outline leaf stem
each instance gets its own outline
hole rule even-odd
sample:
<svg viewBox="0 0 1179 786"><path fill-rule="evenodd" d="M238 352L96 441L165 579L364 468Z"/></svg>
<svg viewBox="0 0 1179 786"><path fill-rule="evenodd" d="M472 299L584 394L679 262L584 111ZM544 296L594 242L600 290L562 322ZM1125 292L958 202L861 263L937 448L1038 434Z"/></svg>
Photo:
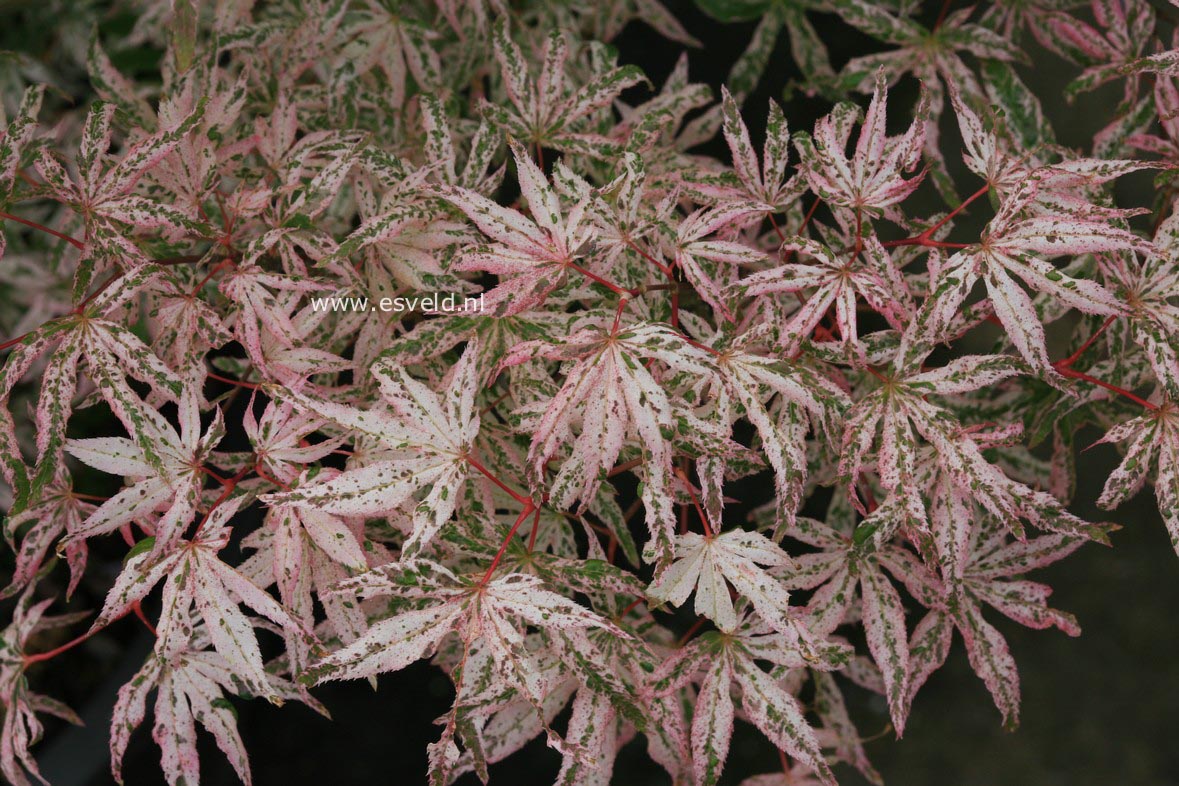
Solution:
<svg viewBox="0 0 1179 786"><path fill-rule="evenodd" d="M639 605L645 601L645 599L641 597L637 597L620 612L618 616L620 618L624 617L632 611Z"/></svg>
<svg viewBox="0 0 1179 786"><path fill-rule="evenodd" d="M613 477L617 475L641 465L642 465L643 461L642 459L633 459L614 466L607 474L607 478Z"/></svg>
<svg viewBox="0 0 1179 786"><path fill-rule="evenodd" d="M928 247L958 249L966 248L973 244L951 243L933 240L932 237L935 232L960 213L967 207L990 190L989 182L968 197L941 219L918 235L913 237L881 243L885 247L893 247L915 245Z"/></svg>
<svg viewBox="0 0 1179 786"><path fill-rule="evenodd" d="M143 611L141 601L136 601L131 604L131 609L138 618L151 633L155 638L158 634L156 629L148 619Z"/></svg>
<svg viewBox="0 0 1179 786"><path fill-rule="evenodd" d="M208 511L204 514L195 531L193 537L194 539L198 536L210 517L213 511L219 506L226 501L236 488L237 484L251 472L256 468L252 466L250 467L245 467L232 477L222 481L224 486L223 491L214 502ZM215 477L217 477L214 473L209 473Z"/></svg>
<svg viewBox="0 0 1179 786"><path fill-rule="evenodd" d="M774 231L777 235L779 239L783 244L786 242L786 238L779 226L772 212L767 215Z"/></svg>
<svg viewBox="0 0 1179 786"><path fill-rule="evenodd" d="M537 506L533 518L527 549L529 553L533 552L538 534L539 526L540 507Z"/></svg>
<svg viewBox="0 0 1179 786"><path fill-rule="evenodd" d="M1158 406L1146 400L1127 390L1068 367L1057 368L1060 374L1066 377L1078 379L1098 386L1131 400L1152 411L1157 410Z"/></svg>
<svg viewBox="0 0 1179 786"><path fill-rule="evenodd" d="M946 17L952 0L944 0L938 16L935 21L931 29L931 32L937 30L944 21Z"/></svg>
<svg viewBox="0 0 1179 786"><path fill-rule="evenodd" d="M10 348L21 342L35 331L30 331L0 343L0 350L2 350Z"/></svg>
<svg viewBox="0 0 1179 786"><path fill-rule="evenodd" d="M628 301L628 297L622 296L619 301L611 329L611 336L617 336L619 330L621 317L626 305Z"/></svg>
<svg viewBox="0 0 1179 786"><path fill-rule="evenodd" d="M607 288L612 292L619 295L629 295L630 291L619 286L599 276L579 265L568 261L567 266L580 273L595 282Z"/></svg>
<svg viewBox="0 0 1179 786"><path fill-rule="evenodd" d="M208 272L189 294L189 300L194 299L208 282L219 272L227 266L233 264L233 260L227 257L208 271Z"/></svg>
<svg viewBox="0 0 1179 786"><path fill-rule="evenodd" d="M69 243L79 250L85 249L85 244L75 238L33 221L6 212L0 211L0 219L8 219L47 233Z"/></svg>
<svg viewBox="0 0 1179 786"><path fill-rule="evenodd" d="M475 457L468 453L464 457L468 463L516 501L522 504L532 504L532 499L513 490L497 477L489 470Z"/></svg>
<svg viewBox="0 0 1179 786"><path fill-rule="evenodd" d="M714 537L715 533L712 528L709 519L702 508L693 486L682 468L676 469L676 475L684 482L693 505L702 522L706 537L710 538Z"/></svg>
<svg viewBox="0 0 1179 786"><path fill-rule="evenodd" d="M77 315L81 315L87 306L123 276L124 271L119 270L102 282L97 288L78 303L70 313Z"/></svg>
<svg viewBox="0 0 1179 786"><path fill-rule="evenodd" d="M882 242L882 246L888 248L903 246L920 246L934 248L959 249L969 248L973 244L963 243L955 243L936 241L918 236L918 237Z"/></svg>
<svg viewBox="0 0 1179 786"><path fill-rule="evenodd" d="M643 258L654 265L666 276L670 279L674 275L671 267L660 262L648 253L642 249L629 238L625 238L626 244Z"/></svg>
<svg viewBox="0 0 1179 786"><path fill-rule="evenodd" d="M682 648L692 637L697 632L703 627L707 620L708 619L702 616L697 618L696 622L678 639L675 645L676 649Z"/></svg>
<svg viewBox="0 0 1179 786"><path fill-rule="evenodd" d="M524 520L538 510L534 502L530 498L526 502L524 509L515 521L502 543L491 564L478 585L484 588L488 583L492 575L499 564L509 544Z"/></svg>
<svg viewBox="0 0 1179 786"><path fill-rule="evenodd" d="M260 463L256 463L254 469L255 474L260 478L287 491L289 491L291 487L286 483L270 475L263 470Z"/></svg>
<svg viewBox="0 0 1179 786"><path fill-rule="evenodd" d="M923 232L922 235L926 237L931 237L940 228L960 213L973 202L989 192L990 188L989 182L972 194L952 210L947 215Z"/></svg>
<svg viewBox="0 0 1179 786"><path fill-rule="evenodd" d="M72 640L52 650L45 652L32 655L24 655L23 660L25 667L37 662L46 661L79 645L104 628L93 628Z"/></svg>
<svg viewBox="0 0 1179 786"><path fill-rule="evenodd" d="M1111 315L1107 319L1073 354L1068 357L1053 364L1054 368L1061 369L1071 367L1079 358L1116 319L1118 315Z"/></svg>
<svg viewBox="0 0 1179 786"><path fill-rule="evenodd" d="M233 379L219 375L211 371L207 371L208 378L228 384L254 390L260 390L261 386L255 383L238 380Z"/></svg>

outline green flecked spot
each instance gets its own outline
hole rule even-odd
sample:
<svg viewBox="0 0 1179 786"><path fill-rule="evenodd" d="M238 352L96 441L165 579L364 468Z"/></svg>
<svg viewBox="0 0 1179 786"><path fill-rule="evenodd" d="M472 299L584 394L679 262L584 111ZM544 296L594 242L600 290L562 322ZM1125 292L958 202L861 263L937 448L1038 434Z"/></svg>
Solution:
<svg viewBox="0 0 1179 786"><path fill-rule="evenodd" d="M227 699L223 697L212 700L210 703L212 707L229 711L234 716L235 720L238 718L238 713L236 707Z"/></svg>
<svg viewBox="0 0 1179 786"><path fill-rule="evenodd" d="M151 550L155 545L157 539L153 536L148 536L135 543L125 556L122 563L125 565L132 559L138 555Z"/></svg>
<svg viewBox="0 0 1179 786"><path fill-rule="evenodd" d="M597 559L590 559L582 563L582 571L588 576L599 576L605 572L608 566L605 561Z"/></svg>
<svg viewBox="0 0 1179 786"><path fill-rule="evenodd" d="M878 528L879 524L875 522L862 522L856 529L853 534L853 543L857 546L861 546L869 540Z"/></svg>
<svg viewBox="0 0 1179 786"><path fill-rule="evenodd" d="M287 228L295 228L309 230L314 229L314 225L310 217L300 212L289 217L283 222L282 227Z"/></svg>

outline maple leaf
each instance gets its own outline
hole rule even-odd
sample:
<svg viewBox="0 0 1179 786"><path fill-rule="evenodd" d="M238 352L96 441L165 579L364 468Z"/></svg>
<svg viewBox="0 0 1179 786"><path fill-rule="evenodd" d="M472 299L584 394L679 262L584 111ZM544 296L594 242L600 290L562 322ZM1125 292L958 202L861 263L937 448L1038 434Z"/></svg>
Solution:
<svg viewBox="0 0 1179 786"><path fill-rule="evenodd" d="M1174 403L1169 400L1141 416L1113 427L1098 442L1128 442L1122 462L1108 477L1097 503L1102 507L1111 510L1141 490L1152 465L1156 467L1155 490L1159 511L1167 528L1173 546L1179 554L1179 417Z"/></svg>
<svg viewBox="0 0 1179 786"><path fill-rule="evenodd" d="M131 736L145 718L147 697L154 689L157 693L152 737L161 749L161 765L165 779L172 785L201 782L196 727L197 721L209 732L244 784L250 786L252 779L247 753L237 729L237 710L223 693L242 694L242 685L233 663L217 653L203 649L207 644L207 629L199 629L188 641L159 643L135 676L120 688L112 713L110 740L111 768L115 782L123 784L122 761ZM302 700L326 717L326 710L296 686L274 675L267 675L269 688L275 696Z"/></svg>
<svg viewBox="0 0 1179 786"><path fill-rule="evenodd" d="M78 725L83 723L74 712L56 699L30 691L24 671L28 666L26 649L32 636L39 632L62 626L78 620L79 614L48 617L43 614L53 602L52 598L33 603L34 584L30 583L19 598L11 622L0 634L0 703L4 711L3 725L0 729L0 772L13 786L30 786L26 771L42 783L46 783L28 749L42 737L43 729L37 713L49 714Z"/></svg>
<svg viewBox="0 0 1179 786"><path fill-rule="evenodd" d="M1131 1L1123 3L1096 2L1093 6L1097 28L1061 10L1048 13L1038 38L1043 44L1058 54L1086 66L1083 73L1066 86L1065 94L1071 100L1081 93L1095 89L1118 77L1166 67L1165 62L1142 54L1155 24L1155 13L1148 3ZM1137 94L1139 78L1125 80L1123 102L1132 103Z"/></svg>
<svg viewBox="0 0 1179 786"><path fill-rule="evenodd" d="M593 26L593 36L596 40L611 41L632 21L641 21L653 28L665 38L689 46L697 47L701 45L699 41L689 34L673 13L657 0L608 0L585 10Z"/></svg>
<svg viewBox="0 0 1179 786"><path fill-rule="evenodd" d="M20 338L0 372L0 395L7 396L43 353L53 350L42 374L41 390L34 418L37 428L36 450L37 467L30 478L18 445L7 444L3 467L6 480L17 490L20 503L34 502L41 489L59 473L69 411L69 400L76 388L79 362L83 355L88 361L87 368L107 403L136 439L145 454L152 455L151 440L140 430L143 404L125 380L129 375L149 384L154 393L165 399L177 400L183 384L175 372L163 363L139 337L112 316L159 273L159 267L148 265L126 275L95 297L86 307L49 322ZM0 440L4 440L11 427L11 414L7 407L0 407Z"/></svg>
<svg viewBox="0 0 1179 786"><path fill-rule="evenodd" d="M219 655L224 658L239 684L250 693L280 704L282 698L265 670L254 628L255 623L240 610L239 604L244 603L289 635L312 639L308 630L271 596L227 564L218 555L229 542L229 522L243 501L241 496L221 502L208 514L192 540L182 542L160 558L153 557L150 541L137 553L131 554L107 596L102 610L91 628L97 630L124 615L162 581L161 615L157 628L157 640L165 643L184 640L193 627L193 612L204 622L208 638Z"/></svg>
<svg viewBox="0 0 1179 786"><path fill-rule="evenodd" d="M731 154L735 172L743 189L742 199L758 202L761 209L769 213L782 212L796 201L805 190L805 185L797 174L785 179L789 152L789 133L786 119L780 106L771 99L766 126L766 138L760 167L747 127L740 115L738 103L726 88L722 88L722 103L724 114L723 133Z"/></svg>
<svg viewBox="0 0 1179 786"><path fill-rule="evenodd" d="M320 430L326 421L312 413L296 410L292 403L267 402L261 417L255 417L253 407L248 407L243 415L242 427L251 444L257 464L282 481L291 482L299 475L301 466L313 463L332 453L345 441L343 437L325 440L315 444L307 444L306 437Z"/></svg>
<svg viewBox="0 0 1179 786"><path fill-rule="evenodd" d="M159 348L161 358L170 368L181 369L197 367L208 350L222 347L233 338L221 315L212 307L193 295L191 290L171 276L159 282L158 288L149 293L151 305L147 312L154 347Z"/></svg>
<svg viewBox="0 0 1179 786"><path fill-rule="evenodd" d="M1062 302L1085 313L1119 315L1126 314L1126 305L1098 283L1068 276L1040 257L1129 249L1151 252L1154 248L1149 242L1128 231L1112 225L1099 209L1067 216L1025 215L1038 189L1038 178L1034 172L1005 202L989 224L978 246L959 251L945 263L942 279L949 286L940 306L947 310L957 308L977 280L983 279L998 318L1018 352L1038 371L1052 375L1043 327L1027 294L1011 276L1016 276L1034 290L1047 293Z"/></svg>
<svg viewBox="0 0 1179 786"><path fill-rule="evenodd" d="M860 109L853 104L842 103L829 115L816 122L814 137L802 131L795 135L795 144L802 160L803 173L812 190L826 203L852 209L879 212L904 200L920 185L923 175L919 174L906 180L901 173L914 169L920 157L925 131L924 119L928 109L928 94L923 92L922 101L915 113L916 119L902 138L888 138L885 129L887 89L883 70L877 72L874 95L863 121L853 156L849 159L845 153L852 128L860 116Z"/></svg>
<svg viewBox="0 0 1179 786"><path fill-rule="evenodd" d="M598 629L624 639L629 635L599 615L544 587L537 577L514 573L474 584L463 580L438 564L423 560L411 560L396 566L387 566L343 583L340 588L355 591L362 597L391 595L418 600L414 607L376 622L361 638L323 658L304 675L303 680L317 683L332 679L356 679L399 670L434 651L447 636L454 633L462 640L465 659L480 651L490 670L486 677L493 682L479 685L480 695L495 694L510 687L538 712L553 744L571 751L544 722L546 696L550 687L523 635L523 628L530 626L559 638L559 634ZM468 663L463 673L480 671L477 663ZM441 745L449 747L447 735L454 732L450 725ZM467 688L459 685L460 699Z"/></svg>
<svg viewBox="0 0 1179 786"><path fill-rule="evenodd" d="M736 284L733 288L742 294L755 296L778 292L799 292L814 289L782 329L780 343L784 351L792 354L813 332L829 309L834 305L836 325L845 344L858 342L857 296L865 300L899 330L912 314L911 297L903 280L888 252L874 236L863 237L863 257L857 250L851 253L851 259L843 259L827 246L804 237L790 237L782 245L783 252L799 251L815 259L819 264L789 263L755 273Z"/></svg>
<svg viewBox="0 0 1179 786"><path fill-rule="evenodd" d="M1074 637L1081 632L1073 616L1046 606L1051 587L1016 577L1030 570L1052 564L1078 549L1085 540L1061 534L1051 534L1021 542L1008 542L1006 530L991 518L979 522L972 518L969 504L946 484L934 509L937 553L945 581L946 602L932 609L914 629L910 654L909 700L946 658L953 629L957 628L962 636L972 668L983 679L1008 727L1017 726L1020 694L1017 667L1002 634L983 618L979 604L986 604L1024 626L1041 629L1054 626Z"/></svg>
<svg viewBox="0 0 1179 786"><path fill-rule="evenodd" d="M408 375L403 366L379 362L372 367L384 405L366 410L311 398L293 391L275 389L275 394L307 412L374 440L387 452L383 456L324 481L314 481L287 491L264 496L266 503L314 508L329 513L352 515L373 515L391 512L412 500L418 490L429 487L430 491L413 509L413 532L403 545L403 552L413 552L429 543L454 512L469 471L467 456L479 429L479 415L474 403L478 381L474 373L478 347L472 341L453 370L447 390L441 396Z"/></svg>
<svg viewBox="0 0 1179 786"><path fill-rule="evenodd" d="M799 650L797 641L778 633L768 633L745 619L734 634L723 635L712 632L700 635L665 661L653 675L650 690L656 696L671 694L690 681L700 681L699 691L693 704L691 743L694 782L699 786L718 782L727 757L736 714L732 691L734 684L740 689L740 704L743 714L777 747L818 772L824 784L835 784L834 779L822 755L819 742L797 698L755 662L764 661L788 669L811 665L825 669L838 668L845 663L850 653L841 645L824 646L821 657Z"/></svg>
<svg viewBox="0 0 1179 786"><path fill-rule="evenodd" d="M1070 156L1058 161L1055 152L1042 149L1046 134L1037 121L1017 125L1019 114L1036 113L1038 106L1022 109L1011 119L1000 107L992 107L981 115L972 107L956 81L950 80L947 84L964 145L963 161L970 170L984 179L989 187L1004 201L1017 194L1047 214L1063 214L1095 218L1130 215L1124 211L1104 209L1092 203L1088 189L1147 166L1140 161ZM1034 193L1028 194L1023 190L1029 178L1036 180ZM1009 99L1015 103L1031 100L1025 95ZM1025 149L1029 140L1041 143L1030 151Z"/></svg>
<svg viewBox="0 0 1179 786"><path fill-rule="evenodd" d="M938 304L931 298L907 329L890 367L881 377L881 385L858 400L846 417L839 474L851 491L879 432L881 436L877 453L877 472L884 487L895 494L895 503L904 511L903 515L918 531L927 527L919 472L918 435L934 448L931 458L956 486L1009 526L1018 536L1022 536L1021 517L1045 529L1103 539L1102 532L1069 513L1052 496L1014 481L984 457L977 437L966 431L952 411L927 399L929 395L954 396L1025 373L1026 365L1009 356L962 356L940 368L921 370L921 363L933 349L939 330Z"/></svg>
<svg viewBox="0 0 1179 786"><path fill-rule="evenodd" d="M750 37L748 45L731 68L726 79L726 86L739 101L743 101L753 92L768 67L780 34L785 30L789 39L791 56L804 78L803 87L808 96L817 93L827 94L835 92L834 76L827 47L805 13L808 10L828 10L816 0L784 0L763 6L755 3L729 3L706 0L700 7L709 15L724 22L746 21L761 17Z"/></svg>
<svg viewBox="0 0 1179 786"><path fill-rule="evenodd" d="M297 276L286 276L268 272L256 265L237 265L220 283L220 290L235 303L239 311L235 324L235 332L253 361L263 367L267 367L266 344L268 337L280 347L291 349L301 344L303 338L291 314L300 295L324 289L324 284Z"/></svg>
<svg viewBox="0 0 1179 786"><path fill-rule="evenodd" d="M962 60L959 52L969 53L981 59L1007 61L1020 59L1021 52L1008 38L981 24L968 22L974 8L957 9L939 19L936 28L928 29L907 16L891 14L887 8L861 0L835 0L834 9L850 24L897 48L853 58L843 68L839 78L866 92L880 68L886 68L894 83L903 73L912 72L931 90L937 90L938 74L969 75L971 71ZM939 90L933 97L934 110L930 116L935 120L940 114L941 96Z"/></svg>
<svg viewBox="0 0 1179 786"><path fill-rule="evenodd" d="M1134 134L1127 141L1138 149L1154 153L1163 157L1164 163L1173 170L1179 163L1179 80L1159 74L1155 79L1154 97L1158 110L1159 123L1164 136L1156 136L1143 133Z"/></svg>
<svg viewBox="0 0 1179 786"><path fill-rule="evenodd" d="M682 53L657 95L635 106L630 106L619 100L613 102L622 119L611 132L613 137L627 140L627 152L641 155L651 167L655 180L673 186L687 179L698 180L701 174L698 169L720 169L699 158L688 153L690 149L713 138L721 124L720 108L712 104L712 92L706 85L689 82L688 53ZM698 109L703 112L696 117L688 119L689 113Z"/></svg>
<svg viewBox="0 0 1179 786"><path fill-rule="evenodd" d="M1179 215L1173 214L1159 225L1153 240L1156 251L1141 264L1130 254L1110 254L1099 256L1099 264L1110 280L1118 284L1130 313L1128 318L1134 340L1142 347L1153 372L1172 400L1179 396L1179 326L1179 306L1173 303L1175 291L1179 291L1179 267L1173 262L1179 252Z"/></svg>
<svg viewBox="0 0 1179 786"><path fill-rule="evenodd" d="M41 569L50 546L62 536L78 532L83 527L83 521L95 510L95 505L75 495L68 479L64 474L48 485L37 504L5 517L3 531L5 539L17 554L10 584L0 592L0 597L11 597L33 582ZM75 540L61 544L71 573L67 591L67 601L76 589L85 569L88 551L84 541ZM15 540L15 534L24 529L18 548Z"/></svg>
<svg viewBox="0 0 1179 786"><path fill-rule="evenodd" d="M932 181L947 202L952 200L955 192L953 181L947 173L940 143L939 122L944 106L943 80L953 88L955 83L973 97L982 98L984 93L972 71L961 58L964 53L974 55L993 71L1003 68L1011 61L1026 60L1026 56L1007 38L981 24L968 22L974 8L964 8L939 16L936 27L928 28L904 13L895 15L883 6L863 0L835 0L834 9L848 23L896 47L880 52L854 57L845 64L838 77L840 82L862 92L874 89L881 70L887 74L889 84L894 84L907 72L919 79L926 94L917 120L924 125L924 134L918 144L923 144L925 155L932 165ZM1018 77L1008 69L1009 81L1018 82ZM1000 80L993 78L986 80L987 87Z"/></svg>
<svg viewBox="0 0 1179 786"><path fill-rule="evenodd" d="M435 150L440 159L434 165L414 171L405 167L396 159L371 153L361 159L372 183L360 191L359 205L362 222L321 265L328 266L363 251L363 267L370 293L393 293L399 286L418 291L472 291L474 286L447 272L437 254L439 250L472 240L472 234L465 225L450 218L437 199L424 199L422 192L430 178L444 175L443 184L457 179L453 171L454 149L449 148ZM469 185L476 192L492 187L480 179ZM493 149L491 143L481 143L485 149L474 153L487 157ZM443 111L435 99L428 102L439 115ZM450 163L449 175L438 169L439 163ZM444 127L433 134L442 134L449 145L449 134ZM466 170L461 186L475 178ZM379 199L373 190L387 189ZM467 166L481 166L473 159ZM434 120L443 123L443 116ZM443 147L435 141L434 148Z"/></svg>
<svg viewBox="0 0 1179 786"><path fill-rule="evenodd" d="M909 655L903 605L899 593L886 575L886 570L902 582L913 596L927 604L940 597L940 586L937 578L924 569L911 552L891 543L876 547L854 528L852 511L833 502L829 509L826 523L800 516L785 530L785 534L820 551L797 556L795 565L773 571L791 589L815 589L802 617L809 629L817 636L827 635L841 624L848 615L859 587L861 615L870 654L880 669L891 716L898 735L903 734L908 710L907 688Z"/></svg>
<svg viewBox="0 0 1179 786"><path fill-rule="evenodd" d="M723 290L736 282L736 266L755 264L765 259L765 253L736 242L719 239L707 239L707 236L757 211L757 206L746 203L738 203L718 208L698 210L682 221L677 228L675 263L703 300L732 322L733 318Z"/></svg>
<svg viewBox="0 0 1179 786"><path fill-rule="evenodd" d="M342 33L353 40L343 51L358 77L378 67L386 78L391 93L390 101L399 107L406 100L408 76L423 90L435 90L442 78L442 71L438 53L429 42L438 35L427 24L400 13L395 13L375 0L367 0L345 21Z"/></svg>
<svg viewBox="0 0 1179 786"><path fill-rule="evenodd" d="M488 246L477 246L466 251L456 265L457 269L491 272L502 278L499 284L487 293L485 307L497 316L510 316L540 306L549 294L563 284L566 271L583 254L592 237L593 225L587 220L585 200L574 206L566 216L555 193L542 172L518 144L511 144L522 195L530 210L531 220L513 210L503 207L472 191L450 187L440 187L441 195L464 212L475 225L495 243Z"/></svg>
<svg viewBox="0 0 1179 786"><path fill-rule="evenodd" d="M358 638L367 627L364 610L345 595L330 593L339 582L368 568L364 542L374 554L377 550L365 541L356 520L349 522L318 510L287 505L275 505L267 511L264 526L242 542L244 546L255 550L249 559L239 567L239 571L264 589L272 582L277 586L283 606L309 630L315 627L313 592L319 596L329 628L337 639L346 644ZM287 636L287 654L294 674L304 670L310 662L311 642L303 636Z"/></svg>
<svg viewBox="0 0 1179 786"><path fill-rule="evenodd" d="M739 621L729 592L729 584L742 598L747 598L762 619L775 630L786 635L797 634L796 624L789 610L789 593L780 581L757 566L780 567L791 564L789 556L765 536L741 530L731 530L720 534L704 536L694 533L678 535L675 542L676 559L648 589L650 596L678 606L695 590L695 612L712 620L722 631L732 632Z"/></svg>
<svg viewBox="0 0 1179 786"><path fill-rule="evenodd" d="M207 225L164 203L131 193L138 182L152 167L173 151L183 138L197 126L204 111L203 103L172 125L142 139L127 149L121 160L112 167L106 167L106 154L112 139L112 123L116 109L115 104L96 102L86 118L77 160L78 178L74 180L48 147L39 148L35 166L55 198L79 211L86 221L88 241L102 250L103 254L122 256L124 265L139 265L147 262L142 251L119 230L119 224L156 229L168 228L181 235L208 235Z"/></svg>
<svg viewBox="0 0 1179 786"><path fill-rule="evenodd" d="M500 20L495 26L493 40L496 60L499 64L503 87L512 108L486 102L481 106L487 116L508 135L525 143L602 158L615 155L620 151L608 138L590 130L593 115L607 107L623 90L646 80L641 70L632 65L613 68L606 66L596 69L589 80L580 85L571 84L566 72L568 45L562 32L556 29L549 34L540 53L541 69L535 79L529 72L527 63L518 45L510 38L506 20Z"/></svg>
<svg viewBox="0 0 1179 786"><path fill-rule="evenodd" d="M20 166L23 149L27 146L37 129L36 118L39 113L45 90L44 85L28 87L22 96L16 115L0 133L0 209L7 209L15 188L15 179ZM0 226L0 256L6 251L6 238L2 226Z"/></svg>
<svg viewBox="0 0 1179 786"><path fill-rule="evenodd" d="M131 522L145 518L159 508L167 508L152 529L155 540L154 556L166 553L181 536L197 512L199 497L206 477L202 469L212 449L224 436L224 425L219 408L210 425L202 436L197 390L189 385L181 396L179 413L180 427L179 433L157 410L140 402L134 408L137 440L120 437L107 437L67 440L65 450L85 464L105 472L134 478L132 483L96 508L78 528L68 533L63 543L110 533ZM150 445L150 453L140 446L145 439Z"/></svg>
<svg viewBox="0 0 1179 786"><path fill-rule="evenodd" d="M704 375L716 372L710 357L664 325L637 324L620 333L608 333L593 327L581 328L559 343L539 341L525 342L512 350L500 365L508 367L535 356L573 360L561 390L551 398L532 438L528 458L530 480L535 490L543 484L546 465L571 438L575 418L581 417L581 433L573 440L570 454L548 486L551 503L561 509L592 496L600 481L600 473L613 467L628 435L640 441L644 471L643 497L650 540L644 549L644 559L664 566L671 555L671 534L675 526L672 508L672 452L669 441L675 433L676 419L671 401L644 365L643 359L657 359L676 371Z"/></svg>
<svg viewBox="0 0 1179 786"><path fill-rule="evenodd" d="M261 354L250 359L273 380L294 388L301 388L308 378L319 375L333 375L353 369L353 362L330 351L313 345L319 342L316 333L324 329L331 315L325 310L317 308L313 301L290 316L290 325L294 332L292 336L280 337L266 329L260 332L258 349ZM287 339L293 339L288 345Z"/></svg>
<svg viewBox="0 0 1179 786"><path fill-rule="evenodd" d="M499 140L486 121L482 120L469 142L469 150L465 164L460 172L455 148L456 137L442 101L436 95L426 94L421 97L423 129L426 135L425 145L429 160L436 166L441 163L442 169L437 171L437 176L442 182L484 194L490 193L498 183L503 168L489 172Z"/></svg>
<svg viewBox="0 0 1179 786"><path fill-rule="evenodd" d="M762 448L775 474L776 517L779 522L792 518L802 500L807 461L805 444L808 427L834 436L837 432L837 420L851 403L845 392L816 369L800 363L782 360L765 352L764 346L771 343L779 320L777 311L770 311L771 318L734 337L718 332L708 342L718 353L716 364L720 381L716 406L724 421L733 421L739 408L744 410L744 416L756 429L762 441ZM770 397L777 395L781 402L775 417L767 403L767 391ZM715 520L719 520L720 510L711 506L711 498L705 502ZM704 462L704 471L721 469L720 464ZM721 477L711 481L719 487Z"/></svg>

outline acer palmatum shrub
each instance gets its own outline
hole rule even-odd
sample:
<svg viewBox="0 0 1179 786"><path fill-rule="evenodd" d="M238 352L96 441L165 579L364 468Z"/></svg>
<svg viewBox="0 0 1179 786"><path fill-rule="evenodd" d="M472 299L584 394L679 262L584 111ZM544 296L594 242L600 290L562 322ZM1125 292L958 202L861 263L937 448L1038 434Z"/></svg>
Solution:
<svg viewBox="0 0 1179 786"><path fill-rule="evenodd" d="M45 715L77 720L45 687L55 658L132 614L154 635L154 650L119 693L109 731L113 774L148 712L169 783L199 782L198 724L250 782L234 705L249 699L317 704L313 686L332 680L371 679L427 659L453 681L454 701L428 754L431 783L478 774L539 736L561 754L560 784L608 783L618 749L639 744L678 783L714 784L722 776L735 723L752 724L781 755L782 768L745 784L834 783L841 766L878 782L842 696L850 683L882 694L898 737L916 694L958 641L1008 726L1019 721L1019 674L995 618L1078 635L1076 619L1047 605L1050 588L1024 576L1117 529L1070 514L1082 427L1098 427L1124 457L1099 498L1109 510L1150 484L1173 542L1179 542L1179 234L1174 172L1179 162L1179 63L1173 7L1136 0L919 7L911 2L700 2L720 21L760 20L719 96L688 78L694 40L659 3L303 2L199 4L143 4L90 39L83 81L68 51L47 62L5 60L0 175L3 351L0 420L12 618L0 638L1 772L15 785L40 775L31 751ZM1117 84L1122 99L1086 150L1062 147L1025 75L1050 57L1074 64L1069 97ZM805 100L827 102L814 127L790 129L791 104L749 102L784 27ZM689 52L659 86L604 44L637 18ZM812 20L829 16L882 48L835 67ZM1132 172L1156 186L1143 204L1118 205L1113 183ZM106 594L98 613L59 612L83 579ZM393 298L466 303L463 309L390 308ZM917 100L888 102L898 82Z"/></svg>

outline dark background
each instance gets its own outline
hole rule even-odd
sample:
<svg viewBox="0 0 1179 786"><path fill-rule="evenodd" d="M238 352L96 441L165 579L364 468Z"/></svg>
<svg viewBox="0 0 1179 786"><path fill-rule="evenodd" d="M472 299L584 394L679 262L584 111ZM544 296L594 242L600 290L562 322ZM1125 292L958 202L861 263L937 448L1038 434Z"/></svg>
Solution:
<svg viewBox="0 0 1179 786"><path fill-rule="evenodd" d="M1023 694L1021 729L1005 733L985 688L971 672L957 634L947 666L933 676L916 701L905 738L898 743L890 733L866 744L871 759L891 786L1002 784L1046 786L1160 786L1179 783L1179 667L1179 628L1173 621L1179 605L1179 561L1170 546L1149 489L1111 515L1092 505L1118 456L1111 446L1100 446L1084 455L1075 512L1088 519L1121 523L1110 550L1093 545L1033 577L1054 586L1053 605L1076 614L1085 632L1076 640L1056 631L1029 631L989 611L988 617L1008 639L1020 669ZM415 784L424 782L426 745L438 736L433 720L448 710L452 690L440 671L422 663L382 678L375 693L365 682L328 684L314 691L335 717L330 722L297 703L278 709L259 701L237 702L241 729L257 786L298 783L363 784ZM70 702L88 721L85 730L50 726L51 736L36 749L44 774L56 786L108 784L107 729L115 692L150 651L150 639L134 621L123 620L104 635L32 672L33 687ZM1064 104L1059 90L1077 70L1046 52L1033 51L1033 62L1020 71L1042 98L1062 144L1084 148L1109 116L1119 96L1116 90L1091 94L1075 107ZM689 2L667 3L704 47L691 52L692 77L718 87L747 42L754 24L721 25L700 14ZM631 24L615 42L622 61L636 63L659 85L681 50L642 25ZM492 783L507 786L551 783L559 767L558 755L539 739L492 770ZM739 723L723 781L726 785L779 766L775 750L756 731ZM755 137L761 134L767 98L778 97L795 72L783 34L761 86L745 106ZM8 26L0 47L37 53L47 34L43 26L22 38L21 25L44 24L46 9L0 0ZM161 783L150 716L136 733L125 758L124 781L133 786ZM813 19L831 50L834 67L880 46L824 14ZM622 749L612 781L623 786L671 782L646 756L642 738ZM881 698L847 686L853 716L865 737L886 728L887 711ZM202 781L208 784L237 783L235 775L208 735L202 732ZM791 129L808 128L830 105L796 94L786 106ZM1148 178L1130 182L1129 204L1150 205ZM903 84L895 94L896 117L912 104L914 86ZM844 786L864 783L849 767L837 770ZM1085 432L1078 444L1087 445L1101 435Z"/></svg>

